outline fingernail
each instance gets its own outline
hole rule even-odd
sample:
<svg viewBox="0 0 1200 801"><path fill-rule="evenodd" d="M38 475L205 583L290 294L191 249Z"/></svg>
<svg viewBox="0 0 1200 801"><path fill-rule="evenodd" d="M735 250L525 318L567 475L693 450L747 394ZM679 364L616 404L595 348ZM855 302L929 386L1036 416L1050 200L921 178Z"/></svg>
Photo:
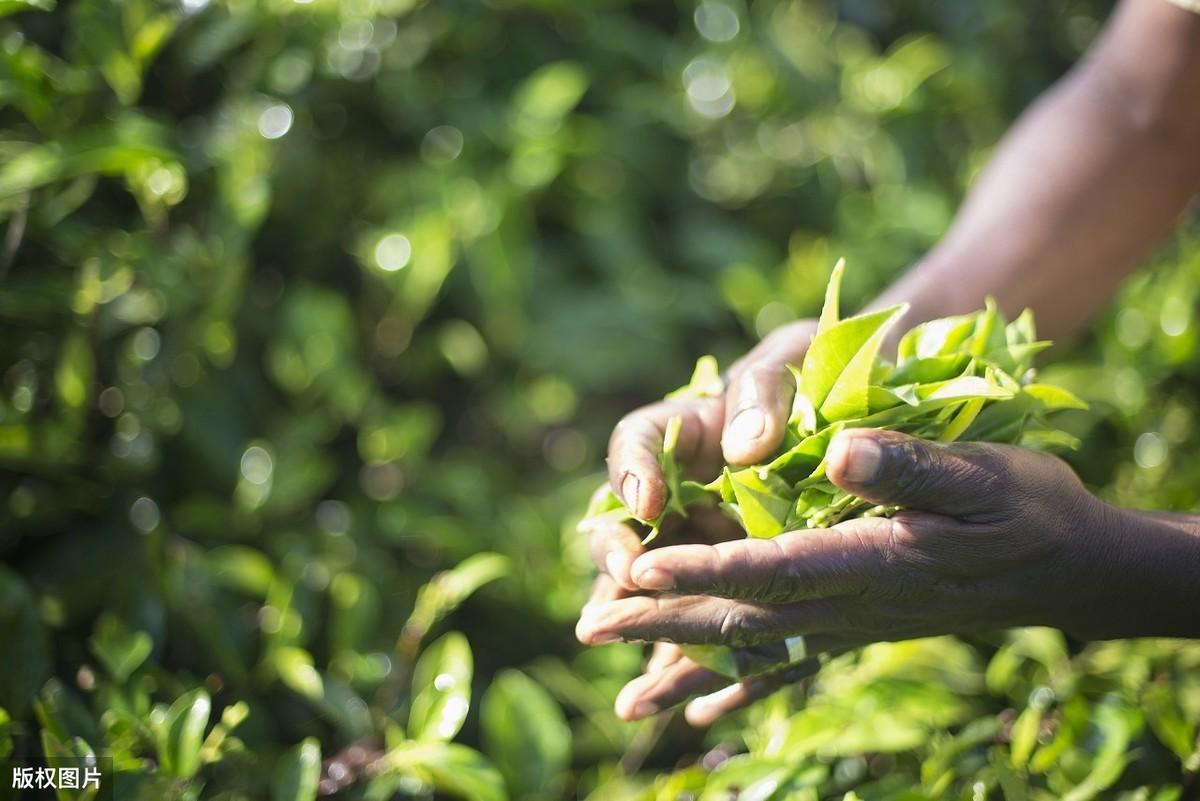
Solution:
<svg viewBox="0 0 1200 801"><path fill-rule="evenodd" d="M851 438L846 448L844 476L848 481L858 484L871 484L877 479L882 465L883 453L881 446L872 438L865 436L856 436Z"/></svg>
<svg viewBox="0 0 1200 801"><path fill-rule="evenodd" d="M728 426L725 439L751 441L757 439L765 430L765 417L760 407L747 407L738 412Z"/></svg>
<svg viewBox="0 0 1200 801"><path fill-rule="evenodd" d="M660 711L660 707L652 702L646 701L639 701L632 707L632 716L636 719L643 719L656 714Z"/></svg>
<svg viewBox="0 0 1200 801"><path fill-rule="evenodd" d="M613 633L602 633L604 634L595 635L590 638L590 643L594 645L602 645L614 643L621 641L622 638L618 635Z"/></svg>
<svg viewBox="0 0 1200 801"><path fill-rule="evenodd" d="M628 473L622 483L621 494L627 508L636 514L638 510L638 497L640 489L640 481L636 475Z"/></svg>
<svg viewBox="0 0 1200 801"><path fill-rule="evenodd" d="M664 570L657 568L650 568L640 572L634 581L642 588L653 590L669 590L675 587L675 580L672 574Z"/></svg>

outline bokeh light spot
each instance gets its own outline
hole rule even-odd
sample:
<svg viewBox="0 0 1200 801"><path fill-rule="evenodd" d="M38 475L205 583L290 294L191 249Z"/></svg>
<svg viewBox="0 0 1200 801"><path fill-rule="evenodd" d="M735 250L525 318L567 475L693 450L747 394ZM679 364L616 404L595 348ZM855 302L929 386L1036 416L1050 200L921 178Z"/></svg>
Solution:
<svg viewBox="0 0 1200 801"><path fill-rule="evenodd" d="M292 109L285 103L275 103L266 107L259 116L258 125L258 132L265 138L271 140L281 138L291 129L294 119Z"/></svg>
<svg viewBox="0 0 1200 801"><path fill-rule="evenodd" d="M704 38L714 42L725 42L734 38L739 33L740 25L737 13L726 4L718 2L704 2L699 5L694 13L694 22L697 30Z"/></svg>
<svg viewBox="0 0 1200 801"><path fill-rule="evenodd" d="M391 233L381 238L374 249L374 258L380 269L389 272L398 271L409 264L412 252L410 240L402 233Z"/></svg>
<svg viewBox="0 0 1200 801"><path fill-rule="evenodd" d="M246 449L241 459L240 466L242 476L249 482L256 485L262 485L270 481L273 471L273 459L270 453L263 447L255 445Z"/></svg>
<svg viewBox="0 0 1200 801"><path fill-rule="evenodd" d="M1156 432L1147 432L1140 435L1135 442L1134 451L1135 462L1142 468L1149 469L1161 466L1166 460L1168 453L1168 446L1164 438Z"/></svg>

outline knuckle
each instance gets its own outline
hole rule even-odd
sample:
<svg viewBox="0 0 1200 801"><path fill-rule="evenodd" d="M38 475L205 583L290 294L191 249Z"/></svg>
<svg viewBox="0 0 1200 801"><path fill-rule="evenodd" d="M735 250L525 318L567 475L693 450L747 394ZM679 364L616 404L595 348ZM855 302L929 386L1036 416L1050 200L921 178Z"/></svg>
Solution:
<svg viewBox="0 0 1200 801"><path fill-rule="evenodd" d="M788 599L792 593L792 583L789 570L790 562L787 552L781 544L774 539L766 540L770 545L770 550L767 556L768 566L764 572L758 593L759 600L778 602Z"/></svg>
<svg viewBox="0 0 1200 801"><path fill-rule="evenodd" d="M893 480L899 489L911 494L920 494L937 488L937 484L943 479L938 473L928 445L914 440L905 440L899 444L897 454L898 458L893 461Z"/></svg>
<svg viewBox="0 0 1200 801"><path fill-rule="evenodd" d="M770 635L769 626L765 616L754 613L754 607L741 604L727 604L719 614L718 633L722 642L734 646L743 646L752 645L762 641Z"/></svg>
<svg viewBox="0 0 1200 801"><path fill-rule="evenodd" d="M742 623L741 616L737 608L732 605L723 605L718 614L716 631L721 641L736 645L736 639L742 631Z"/></svg>

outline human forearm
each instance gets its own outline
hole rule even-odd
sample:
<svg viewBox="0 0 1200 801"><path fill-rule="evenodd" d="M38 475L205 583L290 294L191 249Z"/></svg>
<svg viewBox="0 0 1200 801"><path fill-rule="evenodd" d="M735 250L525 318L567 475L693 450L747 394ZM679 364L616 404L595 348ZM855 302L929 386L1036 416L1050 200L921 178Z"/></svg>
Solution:
<svg viewBox="0 0 1200 801"><path fill-rule="evenodd" d="M1082 535L1093 537L1098 546L1078 566L1076 604L1061 625L1067 632L1086 639L1110 639L1130 637L1158 636L1200 638L1200 516L1128 510L1102 504L1103 511L1095 531Z"/></svg>
<svg viewBox="0 0 1200 801"><path fill-rule="evenodd" d="M912 306L907 323L973 310L990 294L1011 315L1028 306L1035 310L1041 331L1053 339L1074 333L1109 300L1122 279L1164 238L1200 183L1200 118L1195 101L1200 92L1200 20L1160 2L1126 0L1091 56L1033 106L1005 137L944 239L918 264L877 300L877 307L907 300Z"/></svg>

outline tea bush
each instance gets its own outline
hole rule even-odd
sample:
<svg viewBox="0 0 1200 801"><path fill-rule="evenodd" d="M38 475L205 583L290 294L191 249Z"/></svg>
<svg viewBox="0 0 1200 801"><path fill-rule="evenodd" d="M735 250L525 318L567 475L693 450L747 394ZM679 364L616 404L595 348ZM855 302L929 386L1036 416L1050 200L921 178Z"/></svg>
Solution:
<svg viewBox="0 0 1200 801"><path fill-rule="evenodd" d="M1200 646L1159 641L1082 645L1044 629L876 646L831 662L815 680L702 733L668 715L635 726L617 722L610 705L643 656L632 645L580 650L570 632L590 579L586 549L571 519L597 481L606 433L621 413L685 381L697 355L713 352L724 364L775 325L816 312L835 255L850 260L845 307L853 310L937 239L974 172L1015 114L1075 60L1096 32L1108 4L1076 1L705 0L700 3L418 0L0 0L0 556L0 756L107 754L117 799L382 797L723 799L1184 798L1196 792ZM1085 479L1120 504L1184 510L1196 506L1195 394L1200 248L1184 233L1124 293L1090 338L1052 356L1043 376L1091 402L1068 426L1084 445L1072 459Z"/></svg>

